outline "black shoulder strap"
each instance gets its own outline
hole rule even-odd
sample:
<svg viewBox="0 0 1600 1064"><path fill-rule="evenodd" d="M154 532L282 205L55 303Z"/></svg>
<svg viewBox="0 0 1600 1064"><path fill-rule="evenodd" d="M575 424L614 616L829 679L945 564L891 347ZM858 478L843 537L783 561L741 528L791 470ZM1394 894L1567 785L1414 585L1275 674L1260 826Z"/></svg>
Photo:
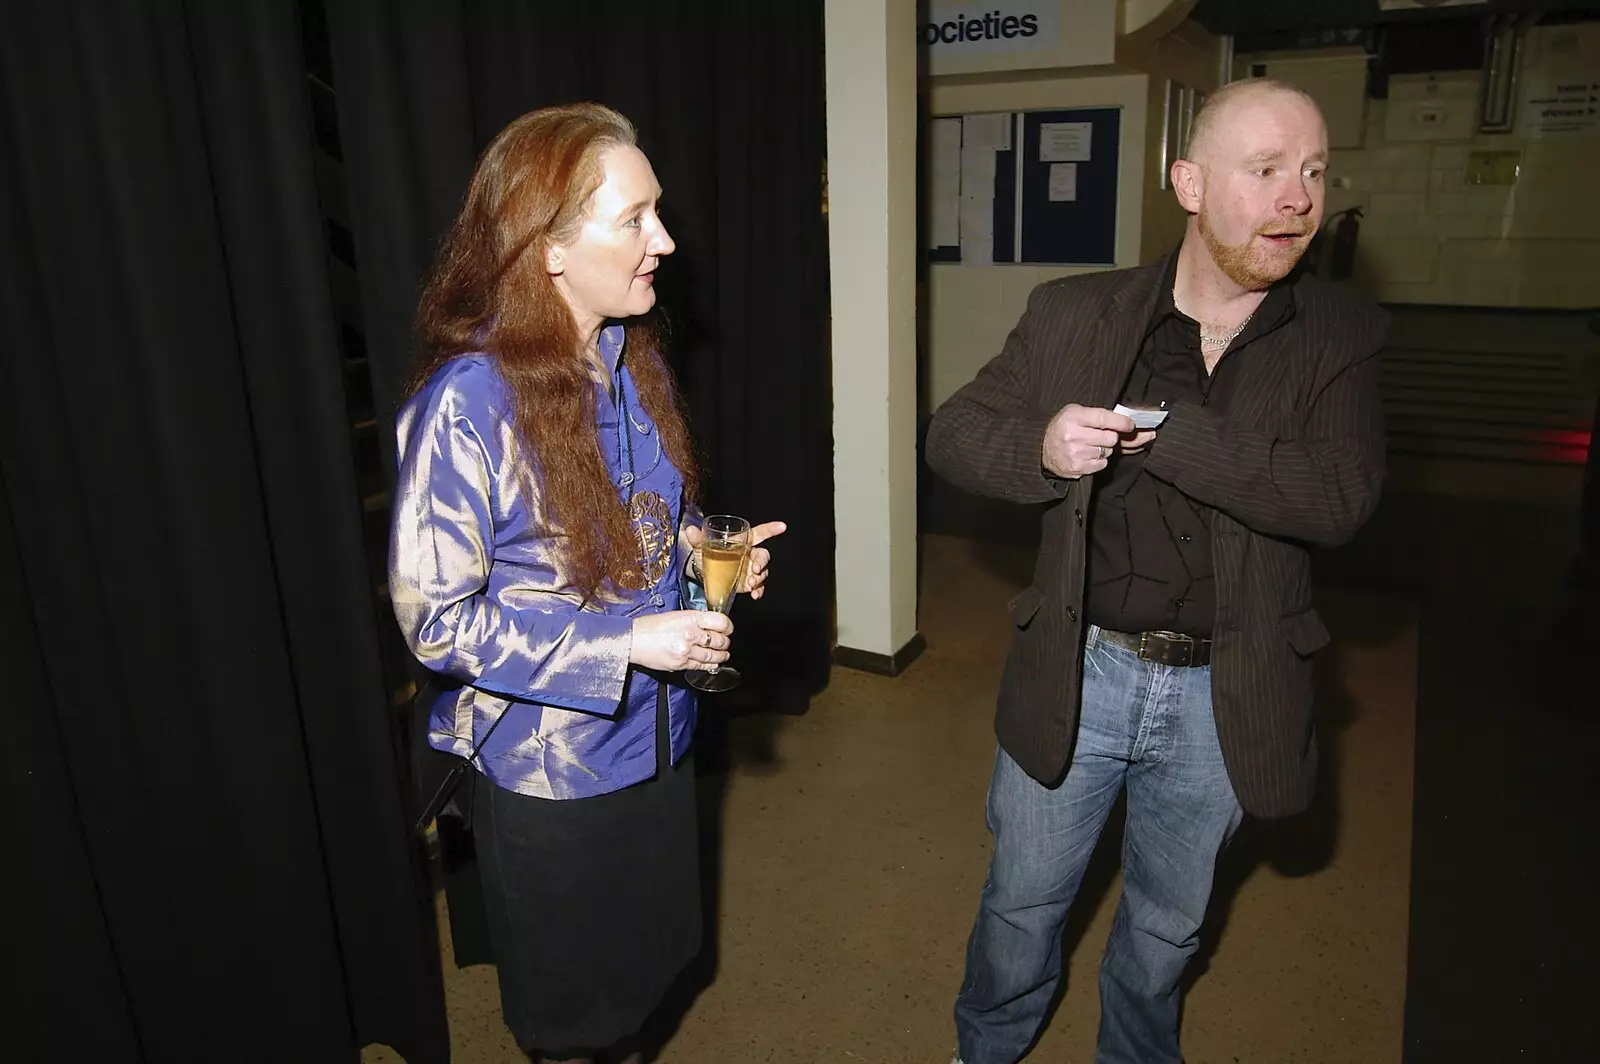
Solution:
<svg viewBox="0 0 1600 1064"><path fill-rule="evenodd" d="M516 707L516 703L511 703L493 723L469 756L452 767L423 809L414 827L418 834L425 833L429 824L435 819L459 787L464 774L478 758L479 754L500 724ZM664 680L658 679L657 710L664 720L670 712L668 686ZM423 711L431 713L431 705Z"/></svg>
<svg viewBox="0 0 1600 1064"><path fill-rule="evenodd" d="M460 761L451 768L424 807L413 829L419 834L425 833L429 824L437 817L459 787L464 774L478 758L481 751L500 724L512 712L516 704L511 702L500 714L468 757ZM421 707L423 713L431 714L432 706ZM426 742L425 728L422 741Z"/></svg>

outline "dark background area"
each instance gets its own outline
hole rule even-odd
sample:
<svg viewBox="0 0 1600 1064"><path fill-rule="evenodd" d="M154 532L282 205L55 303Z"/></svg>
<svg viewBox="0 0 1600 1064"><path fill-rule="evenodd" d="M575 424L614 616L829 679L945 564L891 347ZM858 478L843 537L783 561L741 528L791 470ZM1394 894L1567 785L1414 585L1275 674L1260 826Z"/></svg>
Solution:
<svg viewBox="0 0 1600 1064"><path fill-rule="evenodd" d="M664 216L679 245L659 276L670 345L708 473L707 507L791 524L773 549L787 578L739 622L750 698L797 711L826 680L832 621L832 456L823 191L822 21L818 0L512 3L423 0L277 0L248 4L58 4L9 3L0 42L0 300L7 324L0 417L0 581L10 730L0 762L14 832L5 880L8 925L0 1057L20 1060L178 1061L209 1058L222 1044L238 1060L351 1061L360 1044L386 1042L416 1064L444 1060L447 1045L427 868L408 830L404 737L410 669L382 588L394 412L411 354L410 325L419 287L483 144L513 116L546 104L593 98L630 116L666 190Z"/></svg>

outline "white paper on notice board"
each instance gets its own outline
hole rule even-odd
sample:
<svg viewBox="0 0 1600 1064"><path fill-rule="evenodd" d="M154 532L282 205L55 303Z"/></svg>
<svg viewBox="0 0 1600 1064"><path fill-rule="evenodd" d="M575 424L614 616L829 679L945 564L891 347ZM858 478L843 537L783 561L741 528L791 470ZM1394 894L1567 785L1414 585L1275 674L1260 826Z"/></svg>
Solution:
<svg viewBox="0 0 1600 1064"><path fill-rule="evenodd" d="M1040 127L1040 162L1091 162L1092 122L1043 123Z"/></svg>
<svg viewBox="0 0 1600 1064"><path fill-rule="evenodd" d="M928 194L926 227L928 247L956 247L960 240L959 231L961 180L961 155L962 121L959 117L931 121L931 154L930 163L931 177Z"/></svg>
<svg viewBox="0 0 1600 1064"><path fill-rule="evenodd" d="M1012 115L1004 113L997 114L974 114L965 116L963 140L964 148L984 148L996 151L1002 151L1011 149L1011 131Z"/></svg>
<svg viewBox="0 0 1600 1064"><path fill-rule="evenodd" d="M961 187L959 216L961 260L966 265L991 265L993 260L993 222L996 157L994 150L983 147L975 147L967 140L961 149Z"/></svg>
<svg viewBox="0 0 1600 1064"><path fill-rule="evenodd" d="M1067 201L1077 201L1077 163L1066 163L1052 163L1049 173L1048 198L1051 202Z"/></svg>

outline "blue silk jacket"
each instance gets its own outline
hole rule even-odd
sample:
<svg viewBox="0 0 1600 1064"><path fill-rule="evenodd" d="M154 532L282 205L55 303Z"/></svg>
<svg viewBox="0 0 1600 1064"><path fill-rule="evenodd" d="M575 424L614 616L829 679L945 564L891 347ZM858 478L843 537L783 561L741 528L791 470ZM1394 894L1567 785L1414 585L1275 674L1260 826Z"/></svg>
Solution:
<svg viewBox="0 0 1600 1064"><path fill-rule="evenodd" d="M667 457L623 359L624 329L615 325L602 329L599 348L612 374L612 395L596 383L596 425L600 449L638 534L646 586L636 591L608 587L586 603L563 562L558 515L549 514L526 472L528 459L510 415L510 396L492 355L467 353L448 361L402 409L397 422L400 461L390 539L389 589L397 620L412 651L425 666L464 685L441 694L432 706L428 742L438 749L467 757L498 718L508 715L480 752L479 769L494 783L522 794L555 799L583 798L616 790L654 776L658 675L629 666L632 619L643 614L704 606L698 586L682 583L685 565L678 532L683 515L683 478ZM667 699L673 763L685 754L695 725L696 701L693 690L673 683Z"/></svg>

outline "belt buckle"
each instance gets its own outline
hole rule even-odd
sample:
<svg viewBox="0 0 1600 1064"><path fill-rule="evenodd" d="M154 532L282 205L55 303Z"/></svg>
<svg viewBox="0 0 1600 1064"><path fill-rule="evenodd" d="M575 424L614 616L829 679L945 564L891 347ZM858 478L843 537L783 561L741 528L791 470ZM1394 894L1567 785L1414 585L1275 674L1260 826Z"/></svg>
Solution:
<svg viewBox="0 0 1600 1064"><path fill-rule="evenodd" d="M1169 657L1162 663L1185 668L1193 666L1198 642L1193 636L1181 633L1162 632L1157 634L1161 636ZM1177 646L1184 646L1182 663L1174 660ZM1142 644L1148 636L1142 635L1141 638Z"/></svg>

